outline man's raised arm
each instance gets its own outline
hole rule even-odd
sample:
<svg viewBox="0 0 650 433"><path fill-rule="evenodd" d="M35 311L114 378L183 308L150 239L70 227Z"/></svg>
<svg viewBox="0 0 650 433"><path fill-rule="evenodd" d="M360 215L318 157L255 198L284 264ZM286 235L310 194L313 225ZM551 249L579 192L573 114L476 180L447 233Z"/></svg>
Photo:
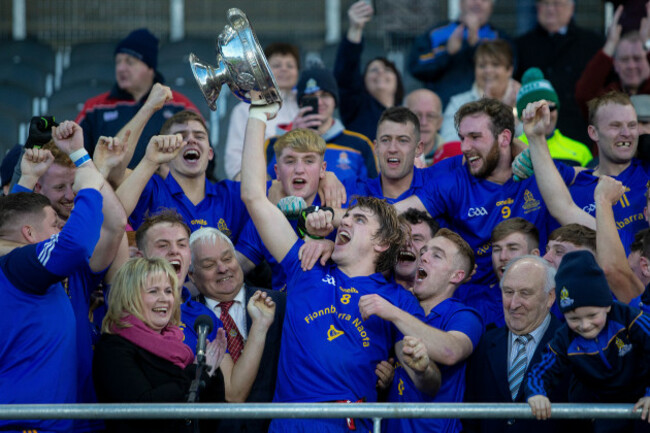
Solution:
<svg viewBox="0 0 650 433"><path fill-rule="evenodd" d="M522 115L525 133L529 141L530 154L536 176L536 182L551 215L562 225L577 223L593 229L597 228L595 219L577 206L573 200L565 183L552 160L545 137L545 129L550 122L550 113L548 102L543 100L528 104Z"/></svg>
<svg viewBox="0 0 650 433"><path fill-rule="evenodd" d="M279 262L285 257L298 238L290 224L282 212L267 199L266 192L266 173L264 149L264 136L267 120L275 116L279 108L278 103L264 106L254 105L250 106L249 117L246 128L241 173L241 197L262 240L273 257Z"/></svg>
<svg viewBox="0 0 650 433"><path fill-rule="evenodd" d="M608 176L601 176L594 193L594 197L596 205L596 247L598 264L602 267L611 290L620 302L627 303L644 292L645 287L630 267L616 224L612 207L621 197L625 191L622 183Z"/></svg>

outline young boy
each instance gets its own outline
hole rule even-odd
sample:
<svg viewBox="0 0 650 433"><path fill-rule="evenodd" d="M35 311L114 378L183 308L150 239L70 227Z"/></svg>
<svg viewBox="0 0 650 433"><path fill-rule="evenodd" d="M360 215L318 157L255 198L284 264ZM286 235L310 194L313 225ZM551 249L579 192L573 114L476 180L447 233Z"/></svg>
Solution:
<svg viewBox="0 0 650 433"><path fill-rule="evenodd" d="M527 380L526 397L534 415L539 419L550 418L551 408L547 393L556 385L564 370L570 367L573 374L569 395L570 402L595 403L627 403L638 400L633 410L643 408L642 419L649 419L648 414L650 407L650 389L647 376L650 359L650 319L636 308L614 301L604 274L590 251L581 250L565 254L556 275L556 296L559 307L567 321L557 332L549 344L541 361L532 367ZM635 420L596 420L594 424L594 431L633 431Z"/></svg>

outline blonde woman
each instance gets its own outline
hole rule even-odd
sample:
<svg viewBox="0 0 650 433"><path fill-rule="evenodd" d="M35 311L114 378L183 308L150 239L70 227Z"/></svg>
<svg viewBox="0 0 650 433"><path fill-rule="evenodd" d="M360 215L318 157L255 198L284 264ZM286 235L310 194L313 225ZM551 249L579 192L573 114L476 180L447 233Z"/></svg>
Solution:
<svg viewBox="0 0 650 433"><path fill-rule="evenodd" d="M95 348L93 375L99 402L182 402L187 400L188 391L196 373L195 359L191 348L183 343L183 333L180 327L180 292L175 271L166 260L159 258L135 258L130 260L117 272L108 297L108 311L102 325L102 336ZM206 345L206 368L203 379L206 385L200 392L200 401L224 402L224 378L218 367L226 351L225 335L222 327L214 340ZM107 422L107 431L132 432L180 432L192 429L182 420L120 420Z"/></svg>

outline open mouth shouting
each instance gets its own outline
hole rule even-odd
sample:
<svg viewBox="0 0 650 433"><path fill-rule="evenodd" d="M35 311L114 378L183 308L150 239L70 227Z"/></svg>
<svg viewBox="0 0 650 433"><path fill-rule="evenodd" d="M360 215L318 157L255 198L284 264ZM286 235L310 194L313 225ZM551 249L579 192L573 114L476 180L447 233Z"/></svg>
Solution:
<svg viewBox="0 0 650 433"><path fill-rule="evenodd" d="M415 262L416 258L415 254L409 250L402 250L399 252L398 261L401 262Z"/></svg>
<svg viewBox="0 0 650 433"><path fill-rule="evenodd" d="M194 163L199 160L201 155L199 151L195 149L191 148L189 148L183 152L183 158L186 162L193 163Z"/></svg>
<svg viewBox="0 0 650 433"><path fill-rule="evenodd" d="M416 281L421 281L425 279L428 275L428 273L421 267L420 266L417 270L416 275Z"/></svg>
<svg viewBox="0 0 650 433"><path fill-rule="evenodd" d="M181 272L181 268L182 268L180 260L176 259L172 260L169 261L177 275Z"/></svg>
<svg viewBox="0 0 650 433"><path fill-rule="evenodd" d="M339 230L338 234L337 235L335 244L338 245L344 245L350 242L351 238L351 236L347 231L343 230Z"/></svg>
<svg viewBox="0 0 650 433"><path fill-rule="evenodd" d="M396 157L390 157L386 160L389 167L396 167L400 165L401 161L401 159Z"/></svg>

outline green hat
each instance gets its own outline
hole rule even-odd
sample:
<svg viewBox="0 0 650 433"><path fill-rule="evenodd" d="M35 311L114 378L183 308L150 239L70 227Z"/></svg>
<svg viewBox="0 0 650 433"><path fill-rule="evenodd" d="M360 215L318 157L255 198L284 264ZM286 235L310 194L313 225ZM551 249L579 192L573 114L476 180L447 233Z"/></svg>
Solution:
<svg viewBox="0 0 650 433"><path fill-rule="evenodd" d="M523 73L521 87L517 95L516 106L518 115L520 118L527 104L541 100L546 100L555 103L559 109L559 101L558 96L550 82L544 78L542 71L536 67L529 68L524 74Z"/></svg>

